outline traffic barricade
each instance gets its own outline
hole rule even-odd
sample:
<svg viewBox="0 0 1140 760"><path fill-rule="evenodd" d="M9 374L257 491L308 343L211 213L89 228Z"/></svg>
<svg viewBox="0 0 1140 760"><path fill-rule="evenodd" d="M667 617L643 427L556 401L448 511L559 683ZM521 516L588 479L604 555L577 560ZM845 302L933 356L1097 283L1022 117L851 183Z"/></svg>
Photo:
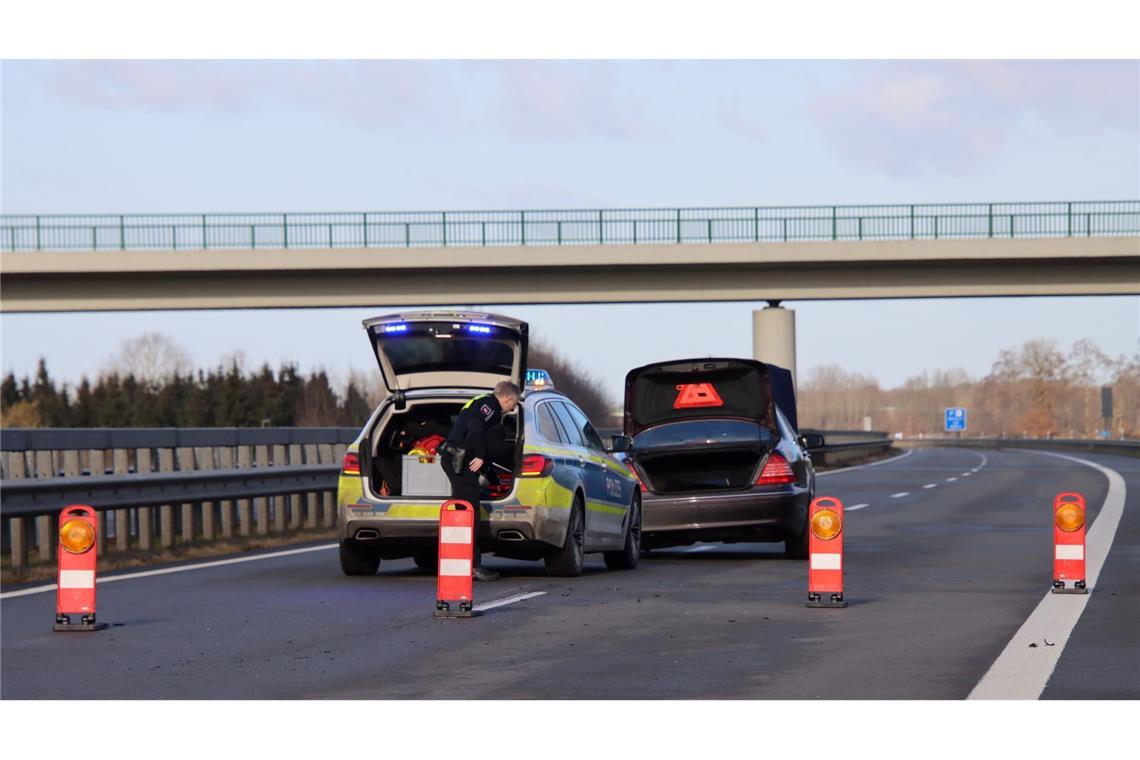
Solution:
<svg viewBox="0 0 1140 760"><path fill-rule="evenodd" d="M57 585L57 606L53 631L93 631L107 628L106 623L96 623L96 576L97 554L96 538L98 534L99 522L98 514L92 507L84 505L72 505L62 509L59 520L59 537ZM80 622L72 622L72 615L80 615Z"/></svg>
<svg viewBox="0 0 1140 760"><path fill-rule="evenodd" d="M829 497L819 497L811 502L808 521L809 539L809 554L808 607L819 607L842 608L847 606L843 591L843 506L839 499Z"/></svg>
<svg viewBox="0 0 1140 760"><path fill-rule="evenodd" d="M1081 494L1073 492L1063 492L1056 496L1053 504L1054 542L1053 584L1052 593L1071 593L1086 594L1086 543L1085 539L1086 507L1084 498Z"/></svg>
<svg viewBox="0 0 1140 760"><path fill-rule="evenodd" d="M462 500L449 500L441 506L439 522L439 543L437 581L436 617L473 617L481 614L473 609L473 554L474 532L476 523L474 509L470 503Z"/></svg>

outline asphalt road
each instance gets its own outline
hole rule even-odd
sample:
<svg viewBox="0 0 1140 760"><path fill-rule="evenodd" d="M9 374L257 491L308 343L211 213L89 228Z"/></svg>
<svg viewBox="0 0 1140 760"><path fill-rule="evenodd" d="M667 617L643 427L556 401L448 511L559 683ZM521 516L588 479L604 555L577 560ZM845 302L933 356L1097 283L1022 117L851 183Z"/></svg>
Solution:
<svg viewBox="0 0 1140 760"><path fill-rule="evenodd" d="M1094 521L1110 487L1104 474L1077 462L1038 452L923 449L887 462L820 476L817 494L839 497L846 506L846 609L807 609L805 562L782 559L779 544L708 544L654 552L633 572L611 572L592 554L581 579L549 579L538 564L489 558L504 579L475 587L479 604L534 591L543 594L495 608L472 620L433 620L434 577L418 572L409 560L384 563L376 578L343 577L333 548L99 584L99 618L113 626L95 634L53 633L54 593L11 596L2 600L0 694L5 699L183 699L564 698L963 699L970 693L1049 590L1051 575L1051 504L1056 492L1073 489L1084 494ZM1040 697L1044 698L1140 698L1140 459L1081 454L1122 474L1127 488L1123 517L1093 593Z"/></svg>

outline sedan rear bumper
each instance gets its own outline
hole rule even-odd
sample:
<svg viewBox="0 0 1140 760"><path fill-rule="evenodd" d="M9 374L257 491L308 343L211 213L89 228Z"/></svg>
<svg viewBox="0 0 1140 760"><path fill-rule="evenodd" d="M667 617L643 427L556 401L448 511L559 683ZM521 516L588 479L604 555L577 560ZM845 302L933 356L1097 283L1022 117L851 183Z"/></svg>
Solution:
<svg viewBox="0 0 1140 760"><path fill-rule="evenodd" d="M774 489L769 485L744 491L677 495L643 494L643 532L647 538L647 543L660 545L663 539L706 540L780 540L789 535L799 535L805 527L811 495L807 489L796 487Z"/></svg>

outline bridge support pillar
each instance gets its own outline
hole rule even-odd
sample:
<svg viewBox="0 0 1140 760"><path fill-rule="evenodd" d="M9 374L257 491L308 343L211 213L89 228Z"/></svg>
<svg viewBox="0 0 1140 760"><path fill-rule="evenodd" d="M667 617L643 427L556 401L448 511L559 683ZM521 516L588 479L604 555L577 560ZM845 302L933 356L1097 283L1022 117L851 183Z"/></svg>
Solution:
<svg viewBox="0 0 1140 760"><path fill-rule="evenodd" d="M767 308L753 312L753 359L777 365L790 371L794 387L797 383L795 328L795 311L779 306L780 301L770 301Z"/></svg>

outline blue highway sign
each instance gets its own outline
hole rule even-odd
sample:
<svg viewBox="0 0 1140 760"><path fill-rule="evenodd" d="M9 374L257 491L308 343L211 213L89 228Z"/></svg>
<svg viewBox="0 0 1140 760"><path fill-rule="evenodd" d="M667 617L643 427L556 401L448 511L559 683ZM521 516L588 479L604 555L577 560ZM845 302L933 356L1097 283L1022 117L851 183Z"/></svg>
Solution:
<svg viewBox="0 0 1140 760"><path fill-rule="evenodd" d="M945 409L945 429L947 432L954 431L963 431L967 429L967 410L963 407L951 407Z"/></svg>

